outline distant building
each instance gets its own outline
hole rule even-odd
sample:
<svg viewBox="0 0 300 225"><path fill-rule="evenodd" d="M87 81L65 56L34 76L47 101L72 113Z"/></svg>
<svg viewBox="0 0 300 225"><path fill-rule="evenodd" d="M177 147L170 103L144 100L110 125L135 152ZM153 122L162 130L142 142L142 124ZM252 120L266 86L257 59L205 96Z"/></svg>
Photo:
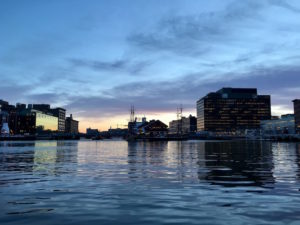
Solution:
<svg viewBox="0 0 300 225"><path fill-rule="evenodd" d="M35 118L35 127L38 129L46 130L51 131L58 131L58 117L55 116L49 113L44 112L36 110L30 110L30 112L34 114Z"/></svg>
<svg viewBox="0 0 300 225"><path fill-rule="evenodd" d="M6 101L0 100L0 128L4 128L2 124L5 119L6 124L5 126L6 134L8 129L10 134L22 134L26 133L33 134L41 132L57 132L55 131L63 132L65 131L66 115L66 110L62 108L50 108L50 104L29 104L26 108L26 104L18 103L14 106L15 105L11 105ZM76 123L77 125L77 133L78 131L78 121L73 121L71 128L76 131Z"/></svg>
<svg viewBox="0 0 300 225"><path fill-rule="evenodd" d="M139 129L138 129L139 127L148 123L146 117L141 117L143 118L139 119L136 117L134 120L134 121L129 122L128 125L128 133L131 135L137 135L139 133Z"/></svg>
<svg viewBox="0 0 300 225"><path fill-rule="evenodd" d="M50 112L50 105L48 104L32 104L28 105L30 109L32 106L32 110L33 109L44 112Z"/></svg>
<svg viewBox="0 0 300 225"><path fill-rule="evenodd" d="M8 102L1 100L0 101L0 122L1 134L7 131L5 131L6 127L6 124L8 120L8 113L5 109L5 108L8 104ZM4 125L5 127L5 128L3 127ZM8 127L8 124L7 125Z"/></svg>
<svg viewBox="0 0 300 225"><path fill-rule="evenodd" d="M197 131L197 118L191 115L188 117L182 117L182 119L180 120L174 120L169 123L169 133L172 134L185 134L192 133Z"/></svg>
<svg viewBox="0 0 300 225"><path fill-rule="evenodd" d="M65 132L65 128L66 114L66 110L62 108L53 108L55 109L51 109L51 113L52 112L54 116L58 117L58 131L61 132Z"/></svg>
<svg viewBox="0 0 300 225"><path fill-rule="evenodd" d="M269 120L271 117L271 112L270 95L257 95L257 89L253 88L223 88L218 91L209 94L197 101L197 131L210 131L220 133L234 133L248 129L260 129L260 120Z"/></svg>
<svg viewBox="0 0 300 225"><path fill-rule="evenodd" d="M3 135L9 135L10 133L9 124L8 126L9 118L8 120L9 116L8 112L3 111L5 112L0 112L0 118L1 116L0 120L1 122L0 124L1 132L0 134Z"/></svg>
<svg viewBox="0 0 300 225"><path fill-rule="evenodd" d="M89 137L94 137L98 136L100 132L99 131L98 129L87 128L86 131L86 136Z"/></svg>
<svg viewBox="0 0 300 225"><path fill-rule="evenodd" d="M123 137L127 135L128 135L128 129L126 128L117 128L113 129L111 127L108 131L108 134L112 137Z"/></svg>
<svg viewBox="0 0 300 225"><path fill-rule="evenodd" d="M273 119L269 120L265 120L261 121L261 130L263 134L273 135L280 134L295 134L295 118L294 114L285 114L287 115L282 115L281 118Z"/></svg>
<svg viewBox="0 0 300 225"><path fill-rule="evenodd" d="M16 115L16 124L14 128L13 129L13 134L34 134L37 132L36 119L37 114L36 114L30 110L26 110L26 109L19 112ZM43 130L44 128L43 123L39 122L38 123L39 128L38 126L39 131Z"/></svg>
<svg viewBox="0 0 300 225"><path fill-rule="evenodd" d="M72 113L71 115L70 113L70 117L66 117L65 126L65 132L67 133L71 133L75 134L79 133L78 126L79 128L79 122L73 119Z"/></svg>
<svg viewBox="0 0 300 225"><path fill-rule="evenodd" d="M297 133L300 133L300 99L296 99L292 102L294 103L294 107L295 123L295 128Z"/></svg>
<svg viewBox="0 0 300 225"><path fill-rule="evenodd" d="M12 129L16 126L16 107L12 105L8 105L10 104L6 101L0 100L0 129L1 127L3 131L2 133L8 134L13 133Z"/></svg>
<svg viewBox="0 0 300 225"><path fill-rule="evenodd" d="M33 109L24 109L26 110L19 111L16 116L16 125L13 130L15 135L16 134L27 134L25 133L32 134L39 133L47 131L52 131L50 132L57 131L58 129L58 118L49 113L44 112Z"/></svg>
<svg viewBox="0 0 300 225"><path fill-rule="evenodd" d="M181 122L183 121L179 120L173 120L169 122L169 130L168 128L169 134L179 134L181 130Z"/></svg>
<svg viewBox="0 0 300 225"><path fill-rule="evenodd" d="M141 124L138 128L138 131L140 135L143 135L151 137L165 137L168 133L168 126L159 120L152 120L148 122L147 122L142 125Z"/></svg>
<svg viewBox="0 0 300 225"><path fill-rule="evenodd" d="M16 107L17 111L24 110L26 109L26 104L18 103L17 102Z"/></svg>
<svg viewBox="0 0 300 225"><path fill-rule="evenodd" d="M58 125L58 131L60 132L64 132L65 130L66 111L66 110L62 108L55 108L51 109L49 104L29 104L27 108L37 110L43 112L47 114L54 114L52 115L58 118L58 122L57 127Z"/></svg>

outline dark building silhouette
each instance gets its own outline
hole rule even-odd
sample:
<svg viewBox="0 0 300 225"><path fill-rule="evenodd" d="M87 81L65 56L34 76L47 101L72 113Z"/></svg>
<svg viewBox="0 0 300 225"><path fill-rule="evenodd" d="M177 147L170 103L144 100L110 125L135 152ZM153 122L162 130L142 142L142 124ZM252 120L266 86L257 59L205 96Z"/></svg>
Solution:
<svg viewBox="0 0 300 225"><path fill-rule="evenodd" d="M146 118L146 117L139 118L135 117L136 118L131 118L133 119L129 122L128 123L128 134L131 135L135 135L139 134L139 127L147 124L148 122Z"/></svg>
<svg viewBox="0 0 300 225"><path fill-rule="evenodd" d="M27 133L29 134L40 133L46 131L57 131L58 129L58 118L53 115L53 114L46 112L41 111L34 109L27 108L25 109L17 112L16 120L17 124L17 125L14 130L15 135L16 134L23 134Z"/></svg>
<svg viewBox="0 0 300 225"><path fill-rule="evenodd" d="M50 105L48 104L33 104L29 105L29 108L33 107L31 108L37 110L44 112L50 112Z"/></svg>
<svg viewBox="0 0 300 225"><path fill-rule="evenodd" d="M126 128L117 128L113 129L111 127L108 131L109 136L114 137L123 137L127 135L128 135L128 129Z"/></svg>
<svg viewBox="0 0 300 225"><path fill-rule="evenodd" d="M30 110L26 110L26 109L19 112L17 113L16 118L16 125L13 130L13 133L16 134L24 134L29 133L27 134L32 134L36 133L36 114ZM43 127L39 128L42 129L42 128Z"/></svg>
<svg viewBox="0 0 300 225"><path fill-rule="evenodd" d="M152 137L159 137L166 136L168 132L168 126L159 120L151 120L148 122L146 122L138 127L139 134Z"/></svg>
<svg viewBox="0 0 300 225"><path fill-rule="evenodd" d="M80 132L78 130L79 124L79 122L73 119L72 113L71 115L70 113L70 117L66 117L65 126L65 132L68 133L76 134Z"/></svg>
<svg viewBox="0 0 300 225"><path fill-rule="evenodd" d="M46 131L54 131L65 132L65 120L66 110L62 108L57 108L51 109L49 104L29 104L26 108L26 104L18 103L14 106L15 105L11 105L6 101L0 100L0 128L4 128L2 124L5 119L5 123L8 123L8 129L10 134L33 134Z"/></svg>
<svg viewBox="0 0 300 225"><path fill-rule="evenodd" d="M86 131L86 136L94 137L95 136L99 135L99 130L97 129L87 128Z"/></svg>
<svg viewBox="0 0 300 225"><path fill-rule="evenodd" d="M169 123L169 133L172 134L187 134L192 133L197 131L197 118L191 115L188 117L183 117L179 120L174 120Z"/></svg>
<svg viewBox="0 0 300 225"><path fill-rule="evenodd" d="M232 132L243 131L247 129L260 129L260 120L269 120L271 117L271 112L270 95L257 95L257 89L253 88L223 88L218 91L209 94L197 101L197 131L210 131L223 133L224 132Z"/></svg>
<svg viewBox="0 0 300 225"><path fill-rule="evenodd" d="M14 133L13 131L17 125L17 110L15 106L14 105L10 105L7 101L0 100L0 126L2 129L3 123L8 123L8 129L11 131L8 133Z"/></svg>
<svg viewBox="0 0 300 225"><path fill-rule="evenodd" d="M300 99L295 99L294 101L293 99L294 107L295 123L295 128L297 133L300 133Z"/></svg>

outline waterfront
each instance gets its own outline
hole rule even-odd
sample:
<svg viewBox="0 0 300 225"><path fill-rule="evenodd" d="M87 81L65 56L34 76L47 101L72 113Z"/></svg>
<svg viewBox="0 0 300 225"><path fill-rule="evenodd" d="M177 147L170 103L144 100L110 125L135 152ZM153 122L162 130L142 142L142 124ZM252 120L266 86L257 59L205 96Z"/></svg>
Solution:
<svg viewBox="0 0 300 225"><path fill-rule="evenodd" d="M0 142L0 209L0 224L7 224L171 224L298 224L300 219L300 143L287 143L243 141L211 141L127 142L120 140L109 140L107 141L52 141Z"/></svg>

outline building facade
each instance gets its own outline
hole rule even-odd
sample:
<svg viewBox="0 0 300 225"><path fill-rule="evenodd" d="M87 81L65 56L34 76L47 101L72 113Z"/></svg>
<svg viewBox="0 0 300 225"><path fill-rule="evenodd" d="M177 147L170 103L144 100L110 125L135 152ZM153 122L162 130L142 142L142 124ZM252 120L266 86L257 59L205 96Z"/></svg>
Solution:
<svg viewBox="0 0 300 225"><path fill-rule="evenodd" d="M271 112L270 95L257 95L257 89L253 88L223 88L218 91L209 94L197 101L197 131L210 131L218 133L236 133L240 131L244 131L247 129L260 129L260 120L269 120L271 117Z"/></svg>
<svg viewBox="0 0 300 225"><path fill-rule="evenodd" d="M79 133L79 129L78 131L79 126L79 122L73 119L72 113L71 115L70 113L70 117L66 117L65 126L65 132L68 133L75 134Z"/></svg>
<svg viewBox="0 0 300 225"><path fill-rule="evenodd" d="M47 113L36 110L31 110L35 117L35 127L38 129L46 131L58 131L58 117L52 115Z"/></svg>
<svg viewBox="0 0 300 225"><path fill-rule="evenodd" d="M166 137L168 133L168 126L159 120L150 120L150 121L145 123L142 125L138 127L139 134L144 136L153 137Z"/></svg>
<svg viewBox="0 0 300 225"><path fill-rule="evenodd" d="M174 120L169 123L169 134L187 134L192 133L197 131L197 118L191 115L188 117L183 117L179 120Z"/></svg>
<svg viewBox="0 0 300 225"><path fill-rule="evenodd" d="M295 123L295 128L297 133L300 133L300 99L296 99L292 102L294 103L294 107Z"/></svg>
<svg viewBox="0 0 300 225"><path fill-rule="evenodd" d="M51 109L52 114L58 118L58 131L61 132L65 132L65 128L66 114L66 110L62 108L53 108L55 109Z"/></svg>
<svg viewBox="0 0 300 225"><path fill-rule="evenodd" d="M139 134L139 127L148 123L146 117L138 118L137 117L132 121L128 122L128 134L131 135L135 135Z"/></svg>
<svg viewBox="0 0 300 225"><path fill-rule="evenodd" d="M27 109L18 113L17 117L17 121L18 127L17 125L16 133L21 134L28 133L30 134L35 133L39 133L47 131L56 132L58 129L58 118L54 116L51 114L33 109Z"/></svg>
<svg viewBox="0 0 300 225"><path fill-rule="evenodd" d="M262 134L267 135L289 134L295 134L295 119L294 114L289 114L285 115L282 115L281 118L273 119L269 120L265 120L261 121L261 128Z"/></svg>

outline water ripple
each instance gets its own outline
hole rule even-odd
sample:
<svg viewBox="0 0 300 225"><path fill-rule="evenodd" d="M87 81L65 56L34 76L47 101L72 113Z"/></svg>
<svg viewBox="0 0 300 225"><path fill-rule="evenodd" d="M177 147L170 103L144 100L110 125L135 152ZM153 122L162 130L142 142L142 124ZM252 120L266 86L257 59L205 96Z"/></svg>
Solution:
<svg viewBox="0 0 300 225"><path fill-rule="evenodd" d="M300 220L300 143L247 142L241 141L211 142L197 141L175 142L141 142L129 143L118 140L97 142L89 141L47 141L25 142L0 142L0 149L0 220L0 224L70 224L147 224L295 224Z"/></svg>

